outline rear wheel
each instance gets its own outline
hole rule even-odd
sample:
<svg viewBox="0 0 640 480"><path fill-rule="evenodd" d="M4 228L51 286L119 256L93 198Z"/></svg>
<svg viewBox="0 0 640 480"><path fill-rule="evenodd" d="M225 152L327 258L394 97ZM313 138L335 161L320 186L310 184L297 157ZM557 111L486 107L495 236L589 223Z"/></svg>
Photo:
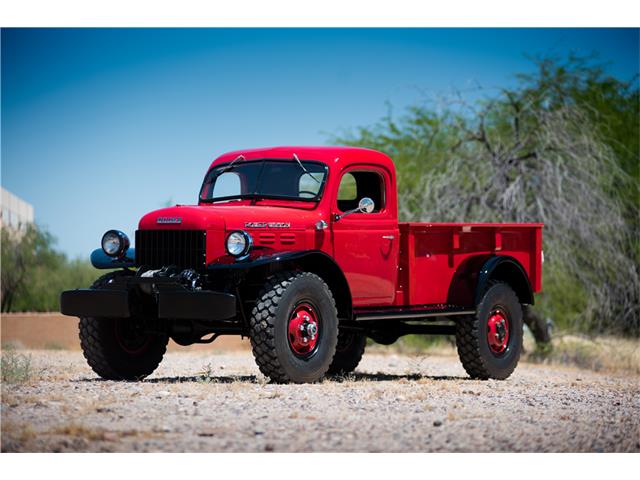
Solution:
<svg viewBox="0 0 640 480"><path fill-rule="evenodd" d="M365 350L366 342L366 335L358 332L340 331L335 354L332 362L327 373L337 375L346 374L354 371L361 360Z"/></svg>
<svg viewBox="0 0 640 480"><path fill-rule="evenodd" d="M251 314L250 325L250 338L254 357L261 372L275 382L285 383L290 382L298 383L313 382L320 380L328 370L335 353L338 329L337 313L332 293L321 278L311 273L293 272L283 272L275 275L268 280L259 295Z"/></svg>
<svg viewBox="0 0 640 480"><path fill-rule="evenodd" d="M100 377L110 380L139 380L151 374L160 363L166 350L168 335L149 333L145 331L144 319L135 317L129 318L115 318L81 317L79 325L79 333L82 351L89 365ZM90 288L99 289L103 288L116 278L120 276L131 276L132 272L123 270L110 273L99 278Z"/></svg>
<svg viewBox="0 0 640 480"><path fill-rule="evenodd" d="M472 378L485 379L505 379L511 375L517 364L521 353L523 329L522 325L522 309L516 294L507 284L500 282L492 282L487 289L477 307L477 312L475 316L460 319L456 325L456 341L459 357L466 371Z"/></svg>

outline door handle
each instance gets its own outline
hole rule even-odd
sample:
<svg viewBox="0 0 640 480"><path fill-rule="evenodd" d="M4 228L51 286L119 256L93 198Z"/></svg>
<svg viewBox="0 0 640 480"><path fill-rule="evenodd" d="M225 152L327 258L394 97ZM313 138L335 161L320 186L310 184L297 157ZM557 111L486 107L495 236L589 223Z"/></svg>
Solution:
<svg viewBox="0 0 640 480"><path fill-rule="evenodd" d="M383 235L382 237L383 239L394 240L395 238L395 236L393 235Z"/></svg>

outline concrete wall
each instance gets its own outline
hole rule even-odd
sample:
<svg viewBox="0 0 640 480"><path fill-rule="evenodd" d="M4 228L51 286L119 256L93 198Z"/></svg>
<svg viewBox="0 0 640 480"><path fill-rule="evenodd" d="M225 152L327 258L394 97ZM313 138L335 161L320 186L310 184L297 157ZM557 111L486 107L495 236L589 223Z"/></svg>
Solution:
<svg viewBox="0 0 640 480"><path fill-rule="evenodd" d="M34 210L33 206L3 188L0 187L1 193L1 202L0 223L3 227L7 226L16 229L20 227L34 222Z"/></svg>

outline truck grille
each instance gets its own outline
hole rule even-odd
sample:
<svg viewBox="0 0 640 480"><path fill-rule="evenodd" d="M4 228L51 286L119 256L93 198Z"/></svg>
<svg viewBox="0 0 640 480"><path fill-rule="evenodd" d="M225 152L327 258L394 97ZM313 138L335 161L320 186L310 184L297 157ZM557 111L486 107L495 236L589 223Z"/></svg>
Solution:
<svg viewBox="0 0 640 480"><path fill-rule="evenodd" d="M205 231L201 230L137 230L135 236L135 247L136 265L154 268L159 268L170 265L174 265L182 269L189 268L200 270L206 266L206 242Z"/></svg>

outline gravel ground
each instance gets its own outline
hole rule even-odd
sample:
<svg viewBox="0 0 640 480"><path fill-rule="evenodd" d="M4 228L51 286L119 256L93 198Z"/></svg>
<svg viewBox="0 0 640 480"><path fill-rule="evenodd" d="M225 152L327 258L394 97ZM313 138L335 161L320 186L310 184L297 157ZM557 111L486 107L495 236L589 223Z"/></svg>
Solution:
<svg viewBox="0 0 640 480"><path fill-rule="evenodd" d="M139 383L99 381L77 351L29 351L37 376L27 383L2 385L2 451L122 451L201 452L312 451L421 452L480 451L587 452L640 451L640 377L620 374L608 375L577 369L521 364L508 381L475 381L467 378L456 357L366 354L355 375L311 385L271 385L260 375L249 352L214 354L210 352L169 353L154 375Z"/></svg>

